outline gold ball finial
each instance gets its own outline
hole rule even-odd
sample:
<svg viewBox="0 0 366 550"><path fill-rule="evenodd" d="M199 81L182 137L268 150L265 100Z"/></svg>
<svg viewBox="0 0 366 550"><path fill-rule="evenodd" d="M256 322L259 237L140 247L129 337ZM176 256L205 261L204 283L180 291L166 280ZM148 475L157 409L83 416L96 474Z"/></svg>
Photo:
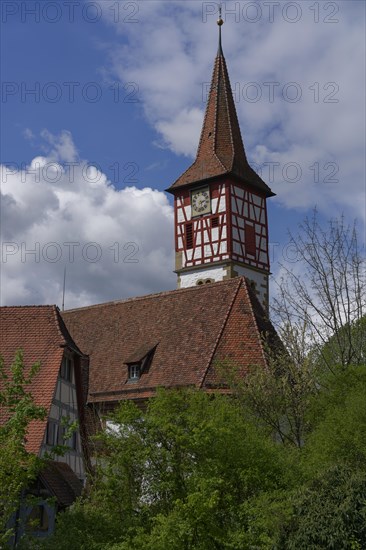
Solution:
<svg viewBox="0 0 366 550"><path fill-rule="evenodd" d="M222 20L221 15L217 21L217 25L220 26L222 26L224 23L223 18Z"/></svg>

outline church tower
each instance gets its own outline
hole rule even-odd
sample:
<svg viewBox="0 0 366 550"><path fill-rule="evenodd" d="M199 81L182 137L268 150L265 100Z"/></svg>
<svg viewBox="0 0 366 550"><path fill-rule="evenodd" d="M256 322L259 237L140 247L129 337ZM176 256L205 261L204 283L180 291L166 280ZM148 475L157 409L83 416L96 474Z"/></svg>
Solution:
<svg viewBox="0 0 366 550"><path fill-rule="evenodd" d="M250 280L264 308L268 308L268 279L270 271L268 248L268 231L266 199L275 195L266 184L254 171L248 163L242 139L221 42L221 28L223 21L220 14L219 22L219 43L203 125L195 161L167 190L174 195L176 270L178 277L178 289L243 276Z"/></svg>

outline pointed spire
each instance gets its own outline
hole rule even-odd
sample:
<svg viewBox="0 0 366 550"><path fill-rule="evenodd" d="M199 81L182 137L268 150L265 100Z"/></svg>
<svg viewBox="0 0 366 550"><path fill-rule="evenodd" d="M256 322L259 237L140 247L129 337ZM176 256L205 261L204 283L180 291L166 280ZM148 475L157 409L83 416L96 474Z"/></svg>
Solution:
<svg viewBox="0 0 366 550"><path fill-rule="evenodd" d="M217 21L217 25L219 26L219 40L218 51L217 55L223 55L222 46L222 41L221 28L224 22L221 16L221 5L220 3L219 12L219 17Z"/></svg>
<svg viewBox="0 0 366 550"><path fill-rule="evenodd" d="M195 162L184 172L168 190L173 192L176 188L200 182L215 177L230 174L235 176L269 196L273 195L272 191L250 166L247 160L242 139L226 63L222 50L221 33L222 21L220 7L218 23L219 29L219 44L214 66L210 90L202 129Z"/></svg>

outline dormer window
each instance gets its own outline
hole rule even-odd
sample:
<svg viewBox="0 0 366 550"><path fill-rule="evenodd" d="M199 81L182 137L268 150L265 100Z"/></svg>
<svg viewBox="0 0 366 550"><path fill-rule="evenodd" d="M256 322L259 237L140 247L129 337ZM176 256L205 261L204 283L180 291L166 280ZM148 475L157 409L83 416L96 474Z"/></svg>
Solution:
<svg viewBox="0 0 366 550"><path fill-rule="evenodd" d="M142 345L138 348L129 356L125 362L127 366L128 370L128 375L127 382L135 382L139 381L144 374L148 372L152 361L157 344L155 343L148 343Z"/></svg>
<svg viewBox="0 0 366 550"><path fill-rule="evenodd" d="M128 367L128 379L131 381L135 381L139 380L140 376L140 370L141 366L140 363L136 363L134 364L130 364Z"/></svg>

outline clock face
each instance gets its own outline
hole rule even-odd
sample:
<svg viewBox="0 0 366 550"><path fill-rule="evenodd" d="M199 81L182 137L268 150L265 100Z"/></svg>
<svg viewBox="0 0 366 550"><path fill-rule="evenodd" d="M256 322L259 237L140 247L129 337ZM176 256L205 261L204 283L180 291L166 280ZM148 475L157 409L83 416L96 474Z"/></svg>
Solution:
<svg viewBox="0 0 366 550"><path fill-rule="evenodd" d="M208 213L210 213L211 209L209 189L210 188L206 187L195 191L192 191L191 196L192 216L202 215Z"/></svg>

